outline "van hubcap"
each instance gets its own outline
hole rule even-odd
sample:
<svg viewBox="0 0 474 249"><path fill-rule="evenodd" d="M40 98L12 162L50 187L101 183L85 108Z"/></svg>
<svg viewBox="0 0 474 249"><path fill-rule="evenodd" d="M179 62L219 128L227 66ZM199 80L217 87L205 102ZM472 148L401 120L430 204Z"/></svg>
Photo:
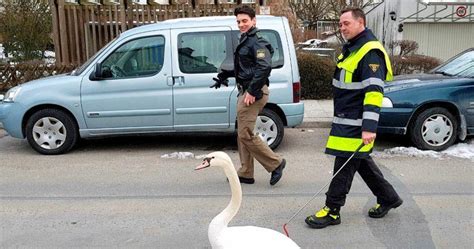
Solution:
<svg viewBox="0 0 474 249"><path fill-rule="evenodd" d="M267 142L268 145L272 144L276 139L278 133L277 126L273 120L268 117L264 116L258 116L256 122L255 128L254 130L254 134L259 136L263 141Z"/></svg>
<svg viewBox="0 0 474 249"><path fill-rule="evenodd" d="M55 149L63 145L66 139L66 129L63 123L57 119L52 117L45 117L40 119L34 124L33 129L33 137L35 142L40 146L45 149Z"/></svg>

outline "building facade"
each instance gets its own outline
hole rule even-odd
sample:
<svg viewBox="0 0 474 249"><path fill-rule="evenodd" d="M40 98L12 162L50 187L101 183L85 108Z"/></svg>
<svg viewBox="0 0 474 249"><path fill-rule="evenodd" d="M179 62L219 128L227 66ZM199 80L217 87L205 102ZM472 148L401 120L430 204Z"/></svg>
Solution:
<svg viewBox="0 0 474 249"><path fill-rule="evenodd" d="M417 42L419 46L417 53L445 60L468 48L473 47L474 35L474 0L436 0L432 1L428 0L385 0L373 5L367 6L371 9L366 9L368 26L373 30L376 35L384 44L387 47L390 42L400 40L412 40Z"/></svg>

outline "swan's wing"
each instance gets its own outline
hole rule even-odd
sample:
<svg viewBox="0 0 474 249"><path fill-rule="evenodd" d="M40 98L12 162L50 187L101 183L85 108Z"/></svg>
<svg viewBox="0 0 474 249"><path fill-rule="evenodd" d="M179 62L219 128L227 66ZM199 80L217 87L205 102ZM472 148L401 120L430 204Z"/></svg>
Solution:
<svg viewBox="0 0 474 249"><path fill-rule="evenodd" d="M287 249L300 248L295 242L286 236L274 230L259 227L251 226L236 226L226 228L221 234L220 241L224 244L224 248L235 249L243 249L241 248L250 249L262 249L266 248L277 249Z"/></svg>

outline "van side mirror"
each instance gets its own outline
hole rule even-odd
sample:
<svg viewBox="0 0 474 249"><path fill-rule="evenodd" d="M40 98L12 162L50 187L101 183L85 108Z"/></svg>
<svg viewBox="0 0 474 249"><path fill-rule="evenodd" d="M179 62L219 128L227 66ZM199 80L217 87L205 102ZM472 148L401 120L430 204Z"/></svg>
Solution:
<svg viewBox="0 0 474 249"><path fill-rule="evenodd" d="M4 96L3 94L0 94L0 102L3 102Z"/></svg>
<svg viewBox="0 0 474 249"><path fill-rule="evenodd" d="M102 72L102 67L101 63L97 63L96 65L95 63L95 68L93 72L91 74L89 78L91 81L95 81L103 79Z"/></svg>

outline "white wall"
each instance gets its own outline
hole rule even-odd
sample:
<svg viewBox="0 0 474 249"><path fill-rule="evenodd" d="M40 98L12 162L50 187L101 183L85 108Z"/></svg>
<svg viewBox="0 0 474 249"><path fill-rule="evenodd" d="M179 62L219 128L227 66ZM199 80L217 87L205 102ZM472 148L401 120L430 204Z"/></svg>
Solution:
<svg viewBox="0 0 474 249"><path fill-rule="evenodd" d="M367 14L367 25L384 44L386 48L391 41L402 40L413 40L418 42L419 46L418 53L439 58L445 60L470 47L474 47L474 5L465 5L467 8L467 15L471 14L473 16L462 18L456 15L456 9L463 4L445 5L425 5L421 4L416 0L385 0L381 5ZM396 20L392 20L389 13L394 11ZM403 32L398 31L400 22L403 24ZM474 0L457 1L463 3L470 2L474 3ZM371 8L366 8L366 13Z"/></svg>
<svg viewBox="0 0 474 249"><path fill-rule="evenodd" d="M474 23L428 23L408 23L404 25L403 39L418 41L417 42L419 46L418 53L421 54L438 58L444 61L465 50L474 46Z"/></svg>

